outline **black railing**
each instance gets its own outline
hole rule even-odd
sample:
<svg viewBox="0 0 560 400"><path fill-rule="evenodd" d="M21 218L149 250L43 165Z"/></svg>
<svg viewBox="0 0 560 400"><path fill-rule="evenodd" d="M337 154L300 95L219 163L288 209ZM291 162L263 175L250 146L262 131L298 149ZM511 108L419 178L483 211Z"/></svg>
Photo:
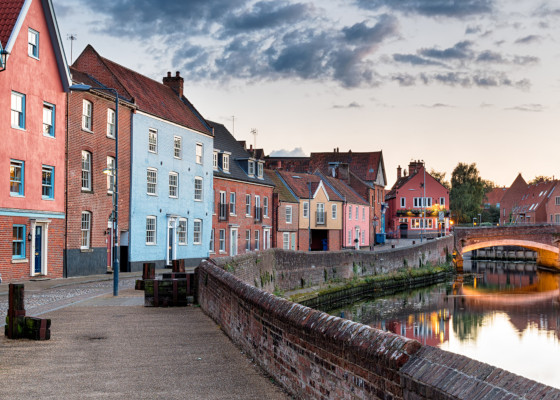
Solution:
<svg viewBox="0 0 560 400"><path fill-rule="evenodd" d="M227 221L228 219L228 203L219 203L219 209L218 220L221 221Z"/></svg>

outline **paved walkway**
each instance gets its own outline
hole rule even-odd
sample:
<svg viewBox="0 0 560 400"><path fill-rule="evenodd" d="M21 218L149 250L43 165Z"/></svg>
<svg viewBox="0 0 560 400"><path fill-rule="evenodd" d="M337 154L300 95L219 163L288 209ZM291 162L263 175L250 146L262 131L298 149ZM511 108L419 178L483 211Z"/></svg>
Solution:
<svg viewBox="0 0 560 400"><path fill-rule="evenodd" d="M173 308L148 308L143 306L143 292L125 288L135 281L124 277L118 298L112 296L112 281L95 281L91 277L75 280L69 286L67 280L57 280L25 283L26 299L30 299L30 294L52 296L54 291L81 290L80 295L47 303L27 311L27 315L37 315L32 310L42 310L42 316L52 320L50 341L10 340L0 335L0 399L82 399L86 398L123 399L289 399L287 395L267 377L263 375L260 369L238 349L210 318L197 307ZM105 294L94 292L83 294L93 286L101 287ZM56 308L45 313L45 307Z"/></svg>

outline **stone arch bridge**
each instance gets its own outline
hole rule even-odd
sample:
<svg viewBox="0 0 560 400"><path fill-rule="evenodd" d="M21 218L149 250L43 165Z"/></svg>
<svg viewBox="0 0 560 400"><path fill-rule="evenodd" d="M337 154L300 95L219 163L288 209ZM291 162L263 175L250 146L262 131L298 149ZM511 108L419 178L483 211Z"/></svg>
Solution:
<svg viewBox="0 0 560 400"><path fill-rule="evenodd" d="M462 262L462 255L467 252L487 247L502 246L518 246L530 249L537 253L537 263L540 265L560 269L560 225L544 224L525 224L521 225L500 226L484 227L454 227L455 245L455 250L457 254L457 260Z"/></svg>

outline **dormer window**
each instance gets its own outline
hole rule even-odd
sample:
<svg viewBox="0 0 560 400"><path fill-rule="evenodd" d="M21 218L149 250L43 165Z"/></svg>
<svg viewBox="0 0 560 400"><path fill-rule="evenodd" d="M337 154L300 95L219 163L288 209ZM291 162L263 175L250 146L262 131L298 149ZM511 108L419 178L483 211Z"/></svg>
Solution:
<svg viewBox="0 0 560 400"><path fill-rule="evenodd" d="M258 178L263 178L263 169L264 171L263 163L259 162L258 164L258 168L257 175L258 173Z"/></svg>
<svg viewBox="0 0 560 400"><path fill-rule="evenodd" d="M229 154L223 154L222 157L222 168L224 172L229 172Z"/></svg>
<svg viewBox="0 0 560 400"><path fill-rule="evenodd" d="M218 169L218 153L219 152L215 151L213 153L213 169L216 170Z"/></svg>
<svg viewBox="0 0 560 400"><path fill-rule="evenodd" d="M248 161L248 175L250 176L254 176L255 172L255 165L254 161Z"/></svg>

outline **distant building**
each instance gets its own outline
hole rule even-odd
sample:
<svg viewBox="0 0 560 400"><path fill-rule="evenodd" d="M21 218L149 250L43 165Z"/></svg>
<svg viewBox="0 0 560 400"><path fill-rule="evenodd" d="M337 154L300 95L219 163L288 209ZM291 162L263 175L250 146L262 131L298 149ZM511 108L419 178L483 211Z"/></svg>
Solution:
<svg viewBox="0 0 560 400"><path fill-rule="evenodd" d="M287 250L296 250L299 248L298 243L299 219L299 200L287 185L283 183L279 175L273 170L266 169L265 172L271 181L275 184L273 196L272 207L273 235L272 247L277 248L281 248Z"/></svg>
<svg viewBox="0 0 560 400"><path fill-rule="evenodd" d="M504 187L500 187L496 188L493 188L490 192L486 193L484 201L484 206L485 208L489 208L490 206L497 207L499 210L501 203L501 201L505 194L508 188Z"/></svg>
<svg viewBox="0 0 560 400"><path fill-rule="evenodd" d="M402 174L401 166L397 167L397 180L385 198L388 205L387 232L394 237L410 238L427 237L433 237L439 234L446 234L449 230L449 190L427 172L423 161L412 161L409 165L409 173Z"/></svg>
<svg viewBox="0 0 560 400"><path fill-rule="evenodd" d="M0 151L0 240L0 280L7 282L30 279L39 276L54 278L63 277L63 257L65 226L65 186L66 96L70 83L70 77L53 7L50 1L5 0L0 2L0 47L9 53L5 67L0 73L1 88L0 92L2 145Z"/></svg>

